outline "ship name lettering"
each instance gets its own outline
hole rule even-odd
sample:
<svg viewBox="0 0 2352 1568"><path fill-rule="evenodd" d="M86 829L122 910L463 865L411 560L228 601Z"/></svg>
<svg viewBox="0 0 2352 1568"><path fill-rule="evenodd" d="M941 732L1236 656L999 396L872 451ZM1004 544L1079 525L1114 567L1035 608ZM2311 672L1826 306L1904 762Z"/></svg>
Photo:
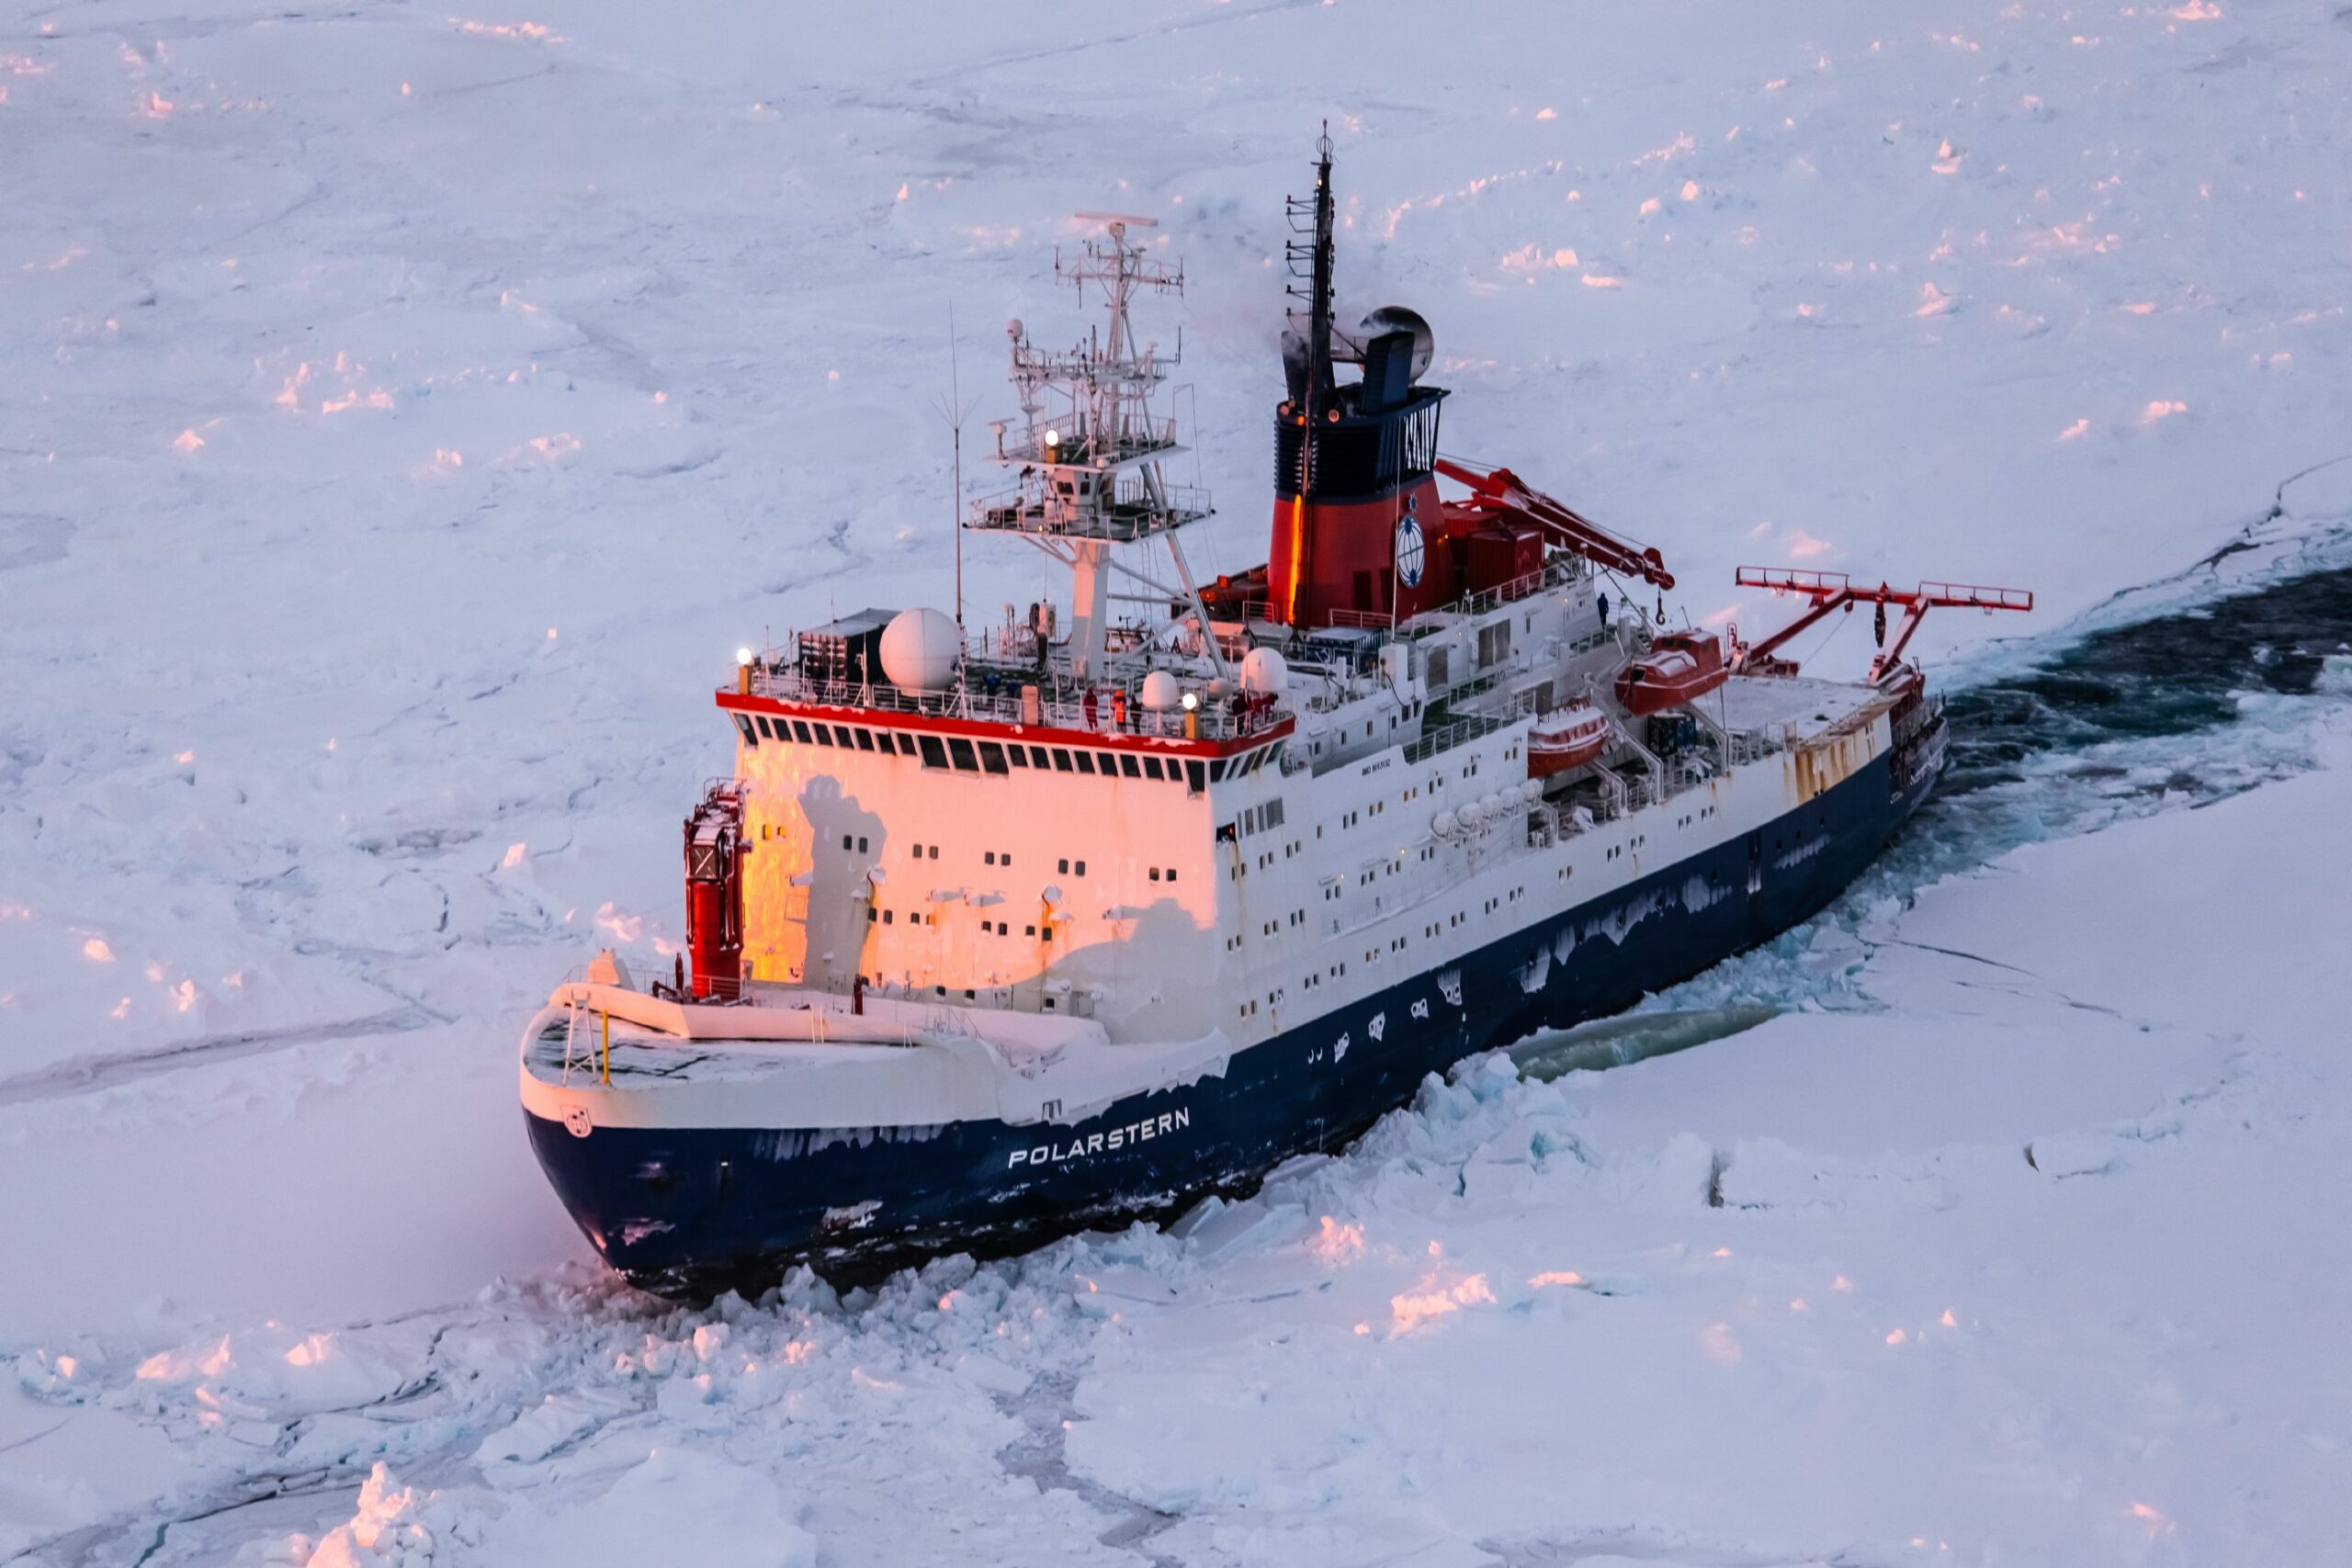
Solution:
<svg viewBox="0 0 2352 1568"><path fill-rule="evenodd" d="M1068 1145L1054 1143L1012 1150L1008 1157L1008 1168L1024 1166L1035 1167L1091 1156L1189 1128L1191 1118L1190 1108L1181 1108L1102 1132L1073 1137Z"/></svg>

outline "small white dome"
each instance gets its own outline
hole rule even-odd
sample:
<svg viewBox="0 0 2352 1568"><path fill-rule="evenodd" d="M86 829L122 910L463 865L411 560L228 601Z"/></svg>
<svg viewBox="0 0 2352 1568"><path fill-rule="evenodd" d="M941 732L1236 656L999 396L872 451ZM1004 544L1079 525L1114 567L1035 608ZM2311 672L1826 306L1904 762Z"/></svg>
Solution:
<svg viewBox="0 0 2352 1568"><path fill-rule="evenodd" d="M1543 796L1543 784L1539 781L1532 778L1523 782L1519 785L1518 793L1523 803L1533 804Z"/></svg>
<svg viewBox="0 0 2352 1568"><path fill-rule="evenodd" d="M1240 664L1240 681L1244 690L1256 694L1280 694L1287 689L1287 665L1281 653L1271 648L1261 647L1250 649Z"/></svg>
<svg viewBox="0 0 2352 1568"><path fill-rule="evenodd" d="M1164 711L1177 707L1181 699L1181 691L1178 680L1171 672L1162 670L1154 670L1146 674L1141 683L1140 694L1143 705L1147 709Z"/></svg>
<svg viewBox="0 0 2352 1568"><path fill-rule="evenodd" d="M1500 793L1490 793L1481 800L1482 814L1489 818L1498 817L1507 810L1514 802L1507 800Z"/></svg>
<svg viewBox="0 0 2352 1568"><path fill-rule="evenodd" d="M1483 812L1480 801L1474 799L1463 803L1453 810L1459 825L1465 829L1474 829L1482 821Z"/></svg>
<svg viewBox="0 0 2352 1568"><path fill-rule="evenodd" d="M1434 835L1440 838L1450 838L1460 829L1460 821L1453 810L1441 810L1432 818L1431 829Z"/></svg>
<svg viewBox="0 0 2352 1568"><path fill-rule="evenodd" d="M885 674L893 684L911 693L943 692L951 682L963 650L961 630L951 617L932 608L918 608L900 612L886 626L880 638L880 658Z"/></svg>

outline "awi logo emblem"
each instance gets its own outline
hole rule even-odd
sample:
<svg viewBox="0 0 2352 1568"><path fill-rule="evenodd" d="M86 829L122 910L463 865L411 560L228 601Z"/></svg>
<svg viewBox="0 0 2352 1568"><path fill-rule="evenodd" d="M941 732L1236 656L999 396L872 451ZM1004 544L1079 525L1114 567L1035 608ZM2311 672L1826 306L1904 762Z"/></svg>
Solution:
<svg viewBox="0 0 2352 1568"><path fill-rule="evenodd" d="M1395 566L1397 581L1406 588L1417 587L1422 579L1425 562L1425 547L1423 534L1417 518L1409 513L1400 519L1396 529L1394 544Z"/></svg>

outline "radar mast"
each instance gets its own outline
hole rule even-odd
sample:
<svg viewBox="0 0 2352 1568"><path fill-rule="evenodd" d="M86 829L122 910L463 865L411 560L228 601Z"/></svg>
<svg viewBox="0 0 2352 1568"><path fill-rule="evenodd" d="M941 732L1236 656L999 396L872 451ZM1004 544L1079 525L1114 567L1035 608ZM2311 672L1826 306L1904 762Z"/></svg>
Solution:
<svg viewBox="0 0 2352 1568"><path fill-rule="evenodd" d="M1156 413L1151 398L1182 352L1162 355L1156 342L1138 343L1129 314L1137 289L1182 295L1184 281L1181 265L1171 268L1129 239L1129 230L1157 227L1151 218L1090 212L1076 215L1082 221L1105 225L1104 237L1087 240L1075 259L1056 258L1056 276L1084 294L1099 286L1107 310L1104 325L1068 349L1041 349L1019 319L1008 323L1012 376L1023 418L1017 434L999 425L996 461L1018 471L1015 488L977 502L966 525L977 530L1019 534L1073 571L1071 673L1082 682L1104 676L1113 599L1164 605L1179 598L1190 604L1209 658L1222 670L1222 661L1176 532L1212 513L1206 491L1168 483L1162 463L1182 451L1174 418ZM1182 587L1172 589L1114 554L1114 547L1162 540ZM1113 594L1114 573L1140 585L1143 594Z"/></svg>

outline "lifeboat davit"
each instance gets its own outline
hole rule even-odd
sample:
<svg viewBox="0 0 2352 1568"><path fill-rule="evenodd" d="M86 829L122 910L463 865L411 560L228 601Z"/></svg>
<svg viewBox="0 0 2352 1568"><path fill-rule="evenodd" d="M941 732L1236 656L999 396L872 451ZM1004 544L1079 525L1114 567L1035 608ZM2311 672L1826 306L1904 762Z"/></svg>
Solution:
<svg viewBox="0 0 2352 1568"><path fill-rule="evenodd" d="M1718 639L1713 635L1689 630L1659 634L1648 653L1631 661L1619 676L1614 688L1617 699L1631 716L1645 716L1693 701L1722 685L1727 677Z"/></svg>
<svg viewBox="0 0 2352 1568"><path fill-rule="evenodd" d="M1543 780L1596 761L1608 747L1611 727L1606 715L1587 702L1577 702L1540 718L1530 729L1526 748L1530 778Z"/></svg>

